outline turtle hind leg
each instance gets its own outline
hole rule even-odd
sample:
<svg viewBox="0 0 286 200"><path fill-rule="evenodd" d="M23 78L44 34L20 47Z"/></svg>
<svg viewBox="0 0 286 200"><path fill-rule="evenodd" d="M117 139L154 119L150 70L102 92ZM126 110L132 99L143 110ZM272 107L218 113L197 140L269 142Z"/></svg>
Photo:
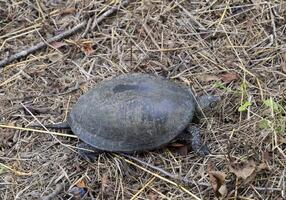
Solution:
<svg viewBox="0 0 286 200"><path fill-rule="evenodd" d="M89 161L90 162L91 162L95 161L99 154L103 152L99 150L94 147L92 147L92 146L81 141L77 144L77 146L78 154L83 158Z"/></svg>
<svg viewBox="0 0 286 200"><path fill-rule="evenodd" d="M207 146L208 145L202 144L201 139L201 135L200 130L198 127L194 126L190 126L186 129L188 130L183 132L177 137L178 140L186 142L189 146L190 145L194 152L201 156L205 156L210 154L210 152Z"/></svg>

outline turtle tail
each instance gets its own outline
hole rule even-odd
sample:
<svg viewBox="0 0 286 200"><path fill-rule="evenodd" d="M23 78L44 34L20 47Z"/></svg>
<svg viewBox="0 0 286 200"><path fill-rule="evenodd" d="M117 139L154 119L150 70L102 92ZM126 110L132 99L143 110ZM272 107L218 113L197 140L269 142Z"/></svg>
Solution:
<svg viewBox="0 0 286 200"><path fill-rule="evenodd" d="M35 128L42 128L44 127L54 129L70 129L70 127L68 123L66 122L60 122L62 123L52 124L43 125L37 124L33 124L28 126L28 127Z"/></svg>

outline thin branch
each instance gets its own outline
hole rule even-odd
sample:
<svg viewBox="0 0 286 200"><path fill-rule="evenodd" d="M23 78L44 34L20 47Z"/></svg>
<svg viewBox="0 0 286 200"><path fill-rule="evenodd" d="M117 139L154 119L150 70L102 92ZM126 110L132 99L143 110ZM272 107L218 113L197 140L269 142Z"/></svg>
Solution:
<svg viewBox="0 0 286 200"><path fill-rule="evenodd" d="M50 200L55 199L58 194L64 189L64 184L57 184L55 190L50 194L46 196L42 197L42 200Z"/></svg>
<svg viewBox="0 0 286 200"><path fill-rule="evenodd" d="M85 21L68 30L60 34L50 38L45 41L40 42L34 46L33 46L15 54L8 57L0 61L0 69L3 68L10 63L21 58L25 57L30 54L35 52L40 49L45 47L49 44L53 42L61 40L70 36L74 34L83 28L87 25L87 21ZM112 14L116 11L117 11L120 6L126 6L129 4L129 0L124 0L120 5L116 7L112 7L112 8L108 10L97 18L97 24L101 22L106 18Z"/></svg>
<svg viewBox="0 0 286 200"><path fill-rule="evenodd" d="M159 172L170 178L181 181L187 184L192 184L198 186L198 185L203 186L209 187L211 185L207 183L199 183L195 181L191 180L187 178L180 177L179 175L170 173L163 169L159 167L153 165L137 158L133 156L126 154L121 153L121 155L125 156L126 157L142 164L146 166L146 167L150 167L150 168Z"/></svg>

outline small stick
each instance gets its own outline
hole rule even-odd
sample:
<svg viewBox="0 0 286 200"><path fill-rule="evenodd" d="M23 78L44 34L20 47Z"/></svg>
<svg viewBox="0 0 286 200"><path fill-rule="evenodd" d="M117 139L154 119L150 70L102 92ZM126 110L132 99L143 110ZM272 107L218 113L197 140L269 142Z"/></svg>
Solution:
<svg viewBox="0 0 286 200"><path fill-rule="evenodd" d="M49 44L53 42L58 41L65 38L70 36L74 34L78 31L80 30L87 25L87 21L85 21L68 30L60 34L50 38L45 41L40 42L34 46L33 46L15 54L3 59L4 60L0 61L0 69L5 67L8 64L14 61L24 57L40 49L45 47ZM97 21L96 19L97 24L101 22L107 17L114 13L114 12L118 10L118 7L114 7L108 10L97 18ZM125 6L129 4L129 0L125 0L120 4L123 6Z"/></svg>
<svg viewBox="0 0 286 200"><path fill-rule="evenodd" d="M60 40L69 36L73 34L84 27L86 24L86 22L83 22L79 24L71 29L68 30L60 34L46 40L46 42L40 42L34 46L33 46L15 54L8 57L0 61L0 69L6 65L12 62L28 55L35 52L36 51L47 46L47 44Z"/></svg>
<svg viewBox="0 0 286 200"><path fill-rule="evenodd" d="M109 16L114 13L114 12L118 10L118 8L116 7L112 7L112 8L108 10L101 15L100 16L100 17L94 19L93 24L92 22L91 30L95 29L96 26L105 18ZM124 0L121 5L124 6L125 6L129 4L129 0Z"/></svg>
<svg viewBox="0 0 286 200"><path fill-rule="evenodd" d="M211 186L207 183L197 183L196 181L192 181L192 180L186 178L182 178L178 175L170 173L161 168L158 167L150 164L151 163L147 163L144 161L130 155L124 154L122 153L120 154L128 158L138 162L144 165L153 169L154 170L158 171L163 174L166 175L166 176L176 180L183 181L184 183L196 185L196 186L199 185L208 187Z"/></svg>
<svg viewBox="0 0 286 200"><path fill-rule="evenodd" d="M170 180L159 175L159 174L151 172L151 171L133 162L126 158L120 156L116 154L112 154L119 158L124 159L127 163L131 164L136 167L148 173L153 175L153 176L158 178L174 186L175 186L186 193L193 197L192 199L196 199L199 200L201 199L187 189L181 185Z"/></svg>
<svg viewBox="0 0 286 200"><path fill-rule="evenodd" d="M81 36L83 39L85 37L89 30L91 25L92 19L90 18L87 23L85 30Z"/></svg>
<svg viewBox="0 0 286 200"><path fill-rule="evenodd" d="M55 198L64 188L64 184L57 184L55 190L50 194L41 198L43 200L50 200L55 199Z"/></svg>

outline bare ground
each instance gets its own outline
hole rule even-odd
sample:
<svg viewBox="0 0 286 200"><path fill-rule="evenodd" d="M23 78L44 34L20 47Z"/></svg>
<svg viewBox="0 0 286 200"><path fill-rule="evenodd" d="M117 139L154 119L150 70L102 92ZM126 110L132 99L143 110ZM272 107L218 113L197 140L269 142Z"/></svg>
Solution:
<svg viewBox="0 0 286 200"><path fill-rule="evenodd" d="M0 133L0 199L72 199L71 193L83 192L83 197L72 197L76 199L212 199L216 196L231 199L285 199L286 149L285 131L286 89L286 1L155 1L149 0L133 1L126 7L121 7L119 11L91 29L94 19L112 6L117 1L64 1L60 0L38 1L23 1L0 1L0 60L5 58L71 28L84 21L90 21L83 30L64 40L52 43L47 47L11 64L0 70L0 118L2 126ZM171 147L144 153L135 157L161 169L156 170L134 160L113 154L101 154L95 162L90 163L80 157L74 150L78 140L66 135L58 136L30 131L26 128L29 124L39 122L46 124L64 121L68 112L79 96L99 82L122 74L140 72L164 76L192 87L197 94L210 93L223 96L220 108L201 121L201 129L213 155L202 158L190 151L186 155L184 147ZM193 184L166 176L161 170L174 174L197 183ZM21 131L18 127L25 127Z"/></svg>

